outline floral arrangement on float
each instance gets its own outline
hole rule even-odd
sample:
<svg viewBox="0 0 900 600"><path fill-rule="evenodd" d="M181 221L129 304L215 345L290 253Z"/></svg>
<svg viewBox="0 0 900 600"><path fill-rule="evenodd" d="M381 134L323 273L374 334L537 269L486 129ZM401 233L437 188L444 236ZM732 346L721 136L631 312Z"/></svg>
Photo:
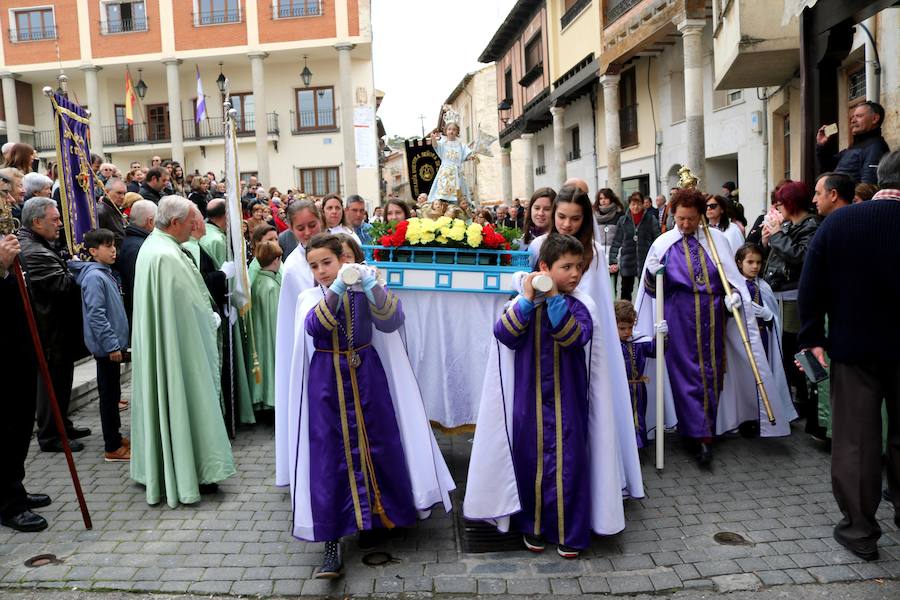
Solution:
<svg viewBox="0 0 900 600"><path fill-rule="evenodd" d="M501 253L498 261L497 254L503 251L516 251L521 233L518 229L487 224L467 223L462 220L443 216L436 219L426 218L411 218L405 221L384 223L373 223L372 238L381 248L374 250L374 260L379 261L408 262L442 262L464 264L496 264L509 265L512 261L512 255ZM419 248L435 248L448 250L448 252L415 252Z"/></svg>

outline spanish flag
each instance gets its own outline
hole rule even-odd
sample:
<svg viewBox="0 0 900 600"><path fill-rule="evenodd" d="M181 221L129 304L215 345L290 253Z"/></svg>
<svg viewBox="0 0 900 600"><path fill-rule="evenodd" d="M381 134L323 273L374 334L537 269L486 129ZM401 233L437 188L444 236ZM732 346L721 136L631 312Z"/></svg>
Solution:
<svg viewBox="0 0 900 600"><path fill-rule="evenodd" d="M134 120L134 105L136 102L136 94L132 82L129 71L126 70L125 110L125 116L128 124L133 126Z"/></svg>

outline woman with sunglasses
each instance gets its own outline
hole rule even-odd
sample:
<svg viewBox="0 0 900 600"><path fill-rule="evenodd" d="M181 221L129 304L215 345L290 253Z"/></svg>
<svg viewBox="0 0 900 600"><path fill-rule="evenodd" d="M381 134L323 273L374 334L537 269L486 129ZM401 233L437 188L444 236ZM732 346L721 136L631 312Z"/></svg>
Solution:
<svg viewBox="0 0 900 600"><path fill-rule="evenodd" d="M730 201L722 196L717 195L715 196L709 195L706 201L706 217L710 226L718 229L723 232L730 245L731 252L731 256L734 256L738 249L745 243L744 236L739 227L731 222L729 215L730 210Z"/></svg>

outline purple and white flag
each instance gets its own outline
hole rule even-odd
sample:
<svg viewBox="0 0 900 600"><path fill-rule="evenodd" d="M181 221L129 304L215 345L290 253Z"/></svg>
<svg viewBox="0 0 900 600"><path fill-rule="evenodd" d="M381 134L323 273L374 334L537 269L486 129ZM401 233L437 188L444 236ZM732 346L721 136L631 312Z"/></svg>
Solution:
<svg viewBox="0 0 900 600"><path fill-rule="evenodd" d="M196 91L197 95L195 117L195 121L198 123L207 117L205 100L205 96L203 92L202 83L199 70L199 66L196 66Z"/></svg>

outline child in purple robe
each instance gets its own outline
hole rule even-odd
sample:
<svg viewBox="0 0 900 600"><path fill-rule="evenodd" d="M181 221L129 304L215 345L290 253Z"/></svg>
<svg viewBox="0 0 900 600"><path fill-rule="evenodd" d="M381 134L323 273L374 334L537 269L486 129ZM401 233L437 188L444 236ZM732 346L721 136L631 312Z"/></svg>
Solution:
<svg viewBox="0 0 900 600"><path fill-rule="evenodd" d="M646 373L647 358L656 358L656 342L655 338L644 337L639 339L633 339L633 332L637 314L632 303L626 300L622 300L614 302L614 308L618 331L624 358L631 398L636 440L639 449L648 445L646 423L646 417L648 397L646 384L648 380Z"/></svg>
<svg viewBox="0 0 900 600"><path fill-rule="evenodd" d="M418 516L405 457L386 373L378 354L372 345L373 327L383 332L395 331L402 325L404 318L399 299L379 285L372 270L349 263L339 239L332 235L317 235L310 240L306 250L307 261L323 296L305 318L305 331L312 339L314 351L310 362L307 389L308 406L310 503L313 519L313 539L326 542L323 565L316 573L317 578L339 578L343 568L339 543L341 537L361 531L360 546L370 546L375 541L366 532L414 525ZM363 292L351 291L344 282L343 272L351 269L357 269Z"/></svg>
<svg viewBox="0 0 900 600"><path fill-rule="evenodd" d="M542 246L538 262L539 271L525 277L522 295L500 316L493 333L500 343L514 350L515 377L512 434L513 462L522 510L511 516L511 527L523 533L525 547L532 552L543 552L545 540L556 543L558 552L563 558L575 558L590 544L590 483L588 425L588 375L586 371L585 346L592 338L593 322L586 306L570 295L581 280L584 249L580 242L571 236L551 234ZM542 296L534 290L533 281L540 274L552 279L552 289Z"/></svg>

